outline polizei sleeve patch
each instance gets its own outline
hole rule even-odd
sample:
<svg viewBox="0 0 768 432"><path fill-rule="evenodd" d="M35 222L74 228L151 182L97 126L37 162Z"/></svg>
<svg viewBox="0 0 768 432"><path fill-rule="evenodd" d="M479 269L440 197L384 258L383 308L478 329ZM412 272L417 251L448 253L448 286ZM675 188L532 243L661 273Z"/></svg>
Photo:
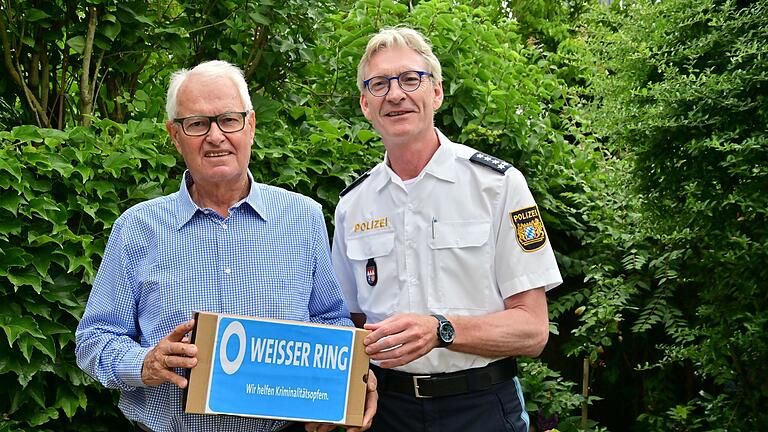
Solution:
<svg viewBox="0 0 768 432"><path fill-rule="evenodd" d="M504 174L508 169L512 167L510 163L481 152L477 152L470 157L470 161L474 163L478 164L491 169L499 173Z"/></svg>
<svg viewBox="0 0 768 432"><path fill-rule="evenodd" d="M348 193L348 192L352 190L364 181L370 175L370 171L367 171L355 180L349 185L340 192L339 196L341 197Z"/></svg>
<svg viewBox="0 0 768 432"><path fill-rule="evenodd" d="M533 252L542 248L547 243L546 232L538 209L535 205L510 212L509 217L515 229L517 242L525 252Z"/></svg>

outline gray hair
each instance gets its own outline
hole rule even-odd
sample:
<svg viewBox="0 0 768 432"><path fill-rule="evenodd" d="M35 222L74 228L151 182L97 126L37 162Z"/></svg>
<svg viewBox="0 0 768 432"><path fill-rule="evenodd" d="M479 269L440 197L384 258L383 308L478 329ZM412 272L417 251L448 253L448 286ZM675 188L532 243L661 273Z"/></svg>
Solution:
<svg viewBox="0 0 768 432"><path fill-rule="evenodd" d="M179 90L183 84L189 77L193 75L205 77L224 77L230 79L235 85L240 95L245 111L250 111L253 107L243 72L241 69L225 61L217 60L203 62L191 69L182 69L177 71L172 74L167 94L166 109L166 113L169 119L174 119L177 114L177 98Z"/></svg>
<svg viewBox="0 0 768 432"><path fill-rule="evenodd" d="M417 31L413 29L405 27L385 27L372 37L368 43L365 52L358 65L357 74L357 84L361 94L364 89L363 82L365 78L365 69L370 61L371 57L381 50L389 48L409 48L415 51L422 56L426 64L427 72L431 72L435 82L442 82L442 73L441 66L439 61L432 51L432 47L423 35Z"/></svg>

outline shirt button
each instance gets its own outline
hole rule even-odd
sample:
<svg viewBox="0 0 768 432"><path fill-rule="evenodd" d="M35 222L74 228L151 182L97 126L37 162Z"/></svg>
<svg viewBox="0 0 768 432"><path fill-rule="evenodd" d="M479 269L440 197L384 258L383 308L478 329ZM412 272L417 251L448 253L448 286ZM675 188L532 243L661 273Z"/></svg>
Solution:
<svg viewBox="0 0 768 432"><path fill-rule="evenodd" d="M231 273L231 269L229 268L225 268L224 271L225 274L229 274Z"/></svg>
<svg viewBox="0 0 768 432"><path fill-rule="evenodd" d="M227 224L226 223L222 223L221 225L224 230L228 229L227 228Z"/></svg>

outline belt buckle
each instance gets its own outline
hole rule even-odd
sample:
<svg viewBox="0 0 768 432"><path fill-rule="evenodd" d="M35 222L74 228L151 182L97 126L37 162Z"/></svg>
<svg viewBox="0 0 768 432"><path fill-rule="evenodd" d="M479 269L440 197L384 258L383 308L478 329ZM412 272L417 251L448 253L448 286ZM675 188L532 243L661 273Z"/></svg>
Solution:
<svg viewBox="0 0 768 432"><path fill-rule="evenodd" d="M427 375L415 375L413 376L412 377L413 382L415 397L418 398L432 398L432 396L427 395L423 395L420 393L420 389L419 385L418 380L424 378L431 378L431 376Z"/></svg>

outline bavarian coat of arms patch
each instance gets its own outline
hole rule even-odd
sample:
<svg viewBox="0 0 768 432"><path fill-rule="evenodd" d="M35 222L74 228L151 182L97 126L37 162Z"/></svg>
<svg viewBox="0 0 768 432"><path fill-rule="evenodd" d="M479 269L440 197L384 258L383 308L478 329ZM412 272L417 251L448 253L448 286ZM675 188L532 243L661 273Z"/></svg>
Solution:
<svg viewBox="0 0 768 432"><path fill-rule="evenodd" d="M517 242L525 252L533 252L540 249L545 245L547 240L544 225L539 212L538 207L534 206L524 208L510 212L509 217L515 229Z"/></svg>

